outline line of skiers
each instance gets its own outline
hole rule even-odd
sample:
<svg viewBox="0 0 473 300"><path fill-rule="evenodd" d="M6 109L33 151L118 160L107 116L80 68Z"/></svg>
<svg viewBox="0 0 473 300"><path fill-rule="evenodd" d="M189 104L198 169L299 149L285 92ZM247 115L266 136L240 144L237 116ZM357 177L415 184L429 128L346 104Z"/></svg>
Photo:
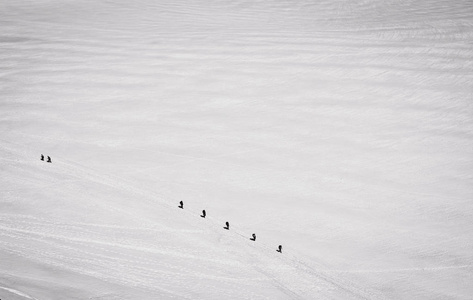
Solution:
<svg viewBox="0 0 473 300"><path fill-rule="evenodd" d="M47 161L48 163L52 163L50 156L47 156ZM42 153L41 155L41 161L44 161L45 159L45 157Z"/></svg>
<svg viewBox="0 0 473 300"><path fill-rule="evenodd" d="M227 230L231 229L230 228L228 220L226 223L225 221L225 226L223 228ZM184 209L184 205L183 201L180 201L179 204L178 208ZM249 239L256 242L256 235L257 234L253 233L251 238ZM200 217L205 218L206 216L206 212L207 211L203 210L201 215L200 216ZM280 253L282 253L282 245L279 245L277 250L276 251Z"/></svg>
<svg viewBox="0 0 473 300"><path fill-rule="evenodd" d="M230 229L229 222L225 222L225 226L223 228L227 230L229 230ZM256 235L254 232L249 240L256 241ZM178 207L182 209L184 208L184 204L183 201L180 201ZM206 212L204 209L201 214L200 217L205 218L206 216ZM282 253L282 245L279 245L277 250L276 251L280 253ZM48 163L52 163L50 156L47 156L47 161ZM41 161L45 161L45 157L42 153L41 155Z"/></svg>

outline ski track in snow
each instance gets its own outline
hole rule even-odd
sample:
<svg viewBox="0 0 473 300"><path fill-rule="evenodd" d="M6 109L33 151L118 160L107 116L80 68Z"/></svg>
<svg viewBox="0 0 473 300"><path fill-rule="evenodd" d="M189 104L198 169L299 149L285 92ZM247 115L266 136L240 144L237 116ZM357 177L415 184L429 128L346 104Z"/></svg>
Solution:
<svg viewBox="0 0 473 300"><path fill-rule="evenodd" d="M445 270L454 269L473 268L473 265L461 265L457 266L449 266L427 267L412 268L396 269L392 269L370 270L326 270L326 272L330 272L351 273L386 273L407 272L423 272L427 271L427 272L431 271L435 272L436 271L441 271Z"/></svg>
<svg viewBox="0 0 473 300"><path fill-rule="evenodd" d="M30 299L36 300L36 298L34 298L24 293L17 290L11 288L3 287L0 286L0 290L1 289L5 290L9 292L25 298Z"/></svg>

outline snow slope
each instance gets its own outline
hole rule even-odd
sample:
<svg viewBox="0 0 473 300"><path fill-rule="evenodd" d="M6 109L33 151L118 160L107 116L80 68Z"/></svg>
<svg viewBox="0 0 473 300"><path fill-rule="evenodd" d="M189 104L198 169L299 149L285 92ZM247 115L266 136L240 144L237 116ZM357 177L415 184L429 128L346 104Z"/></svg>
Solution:
<svg viewBox="0 0 473 300"><path fill-rule="evenodd" d="M388 1L199 1L104 1L24 1L3 0L0 4L0 299L452 299L472 299L473 249L473 43L473 4L469 1ZM38 160L41 153L52 156L52 165ZM208 219L199 218L202 208L207 210ZM223 230L224 221L230 221L231 231ZM284 245L282 255L275 251L278 244ZM257 242L248 241L252 233L257 233ZM186 209L176 208L181 199Z"/></svg>

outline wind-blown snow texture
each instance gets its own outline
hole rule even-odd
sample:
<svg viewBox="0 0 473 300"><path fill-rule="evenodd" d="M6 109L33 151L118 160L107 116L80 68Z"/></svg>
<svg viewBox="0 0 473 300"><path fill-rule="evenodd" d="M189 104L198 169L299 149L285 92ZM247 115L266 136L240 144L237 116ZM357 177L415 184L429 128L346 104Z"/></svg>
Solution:
<svg viewBox="0 0 473 300"><path fill-rule="evenodd" d="M473 299L473 2L469 0L299 1L210 1L2 0L0 10L0 299L9 299L373 299ZM52 165L39 160L40 154L52 156ZM198 217L203 208L207 210L207 219ZM223 230L225 220L230 222L230 231ZM176 208L181 199L186 209ZM256 232L257 242L248 240ZM275 252L280 243L284 253Z"/></svg>

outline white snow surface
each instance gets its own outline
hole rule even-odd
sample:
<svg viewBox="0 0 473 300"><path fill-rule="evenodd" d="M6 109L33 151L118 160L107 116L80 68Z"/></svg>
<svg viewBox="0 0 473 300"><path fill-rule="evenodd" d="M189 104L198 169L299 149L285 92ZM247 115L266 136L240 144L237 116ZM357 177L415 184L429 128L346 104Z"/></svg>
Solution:
<svg viewBox="0 0 473 300"><path fill-rule="evenodd" d="M473 2L469 0L365 0L296 1L282 0L113 0L1 0L0 5L0 299L84 299L105 300L138 299L473 299ZM40 154L52 156L52 165L39 160ZM207 211L207 219L198 217L203 208ZM249 240L253 232L258 236L255 242ZM221 228L230 221L230 231ZM282 254L274 251L283 244ZM183 211L176 206L183 200Z"/></svg>

